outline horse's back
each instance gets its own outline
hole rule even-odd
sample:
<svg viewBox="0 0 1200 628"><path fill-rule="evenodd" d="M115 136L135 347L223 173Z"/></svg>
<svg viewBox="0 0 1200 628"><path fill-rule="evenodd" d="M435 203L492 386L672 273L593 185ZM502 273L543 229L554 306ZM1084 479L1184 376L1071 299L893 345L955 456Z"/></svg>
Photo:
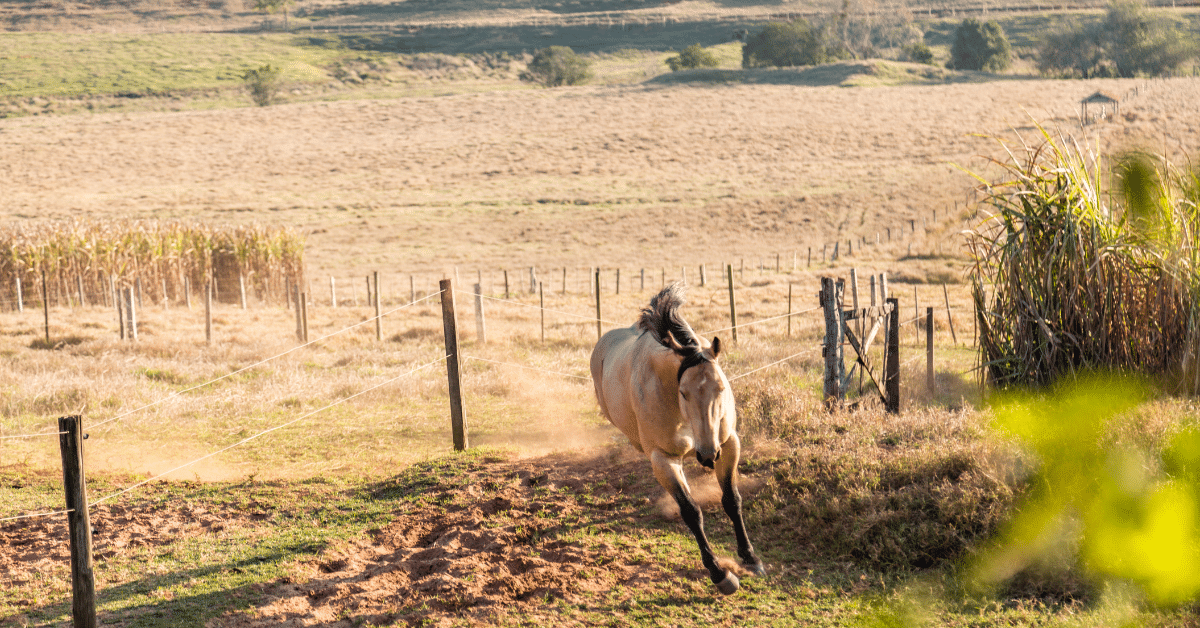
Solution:
<svg viewBox="0 0 1200 628"><path fill-rule="evenodd" d="M592 352L590 366L597 399L603 414L617 427L640 449L641 445L635 410L629 400L630 388L637 349L637 342L642 332L635 327L613 329L603 335Z"/></svg>

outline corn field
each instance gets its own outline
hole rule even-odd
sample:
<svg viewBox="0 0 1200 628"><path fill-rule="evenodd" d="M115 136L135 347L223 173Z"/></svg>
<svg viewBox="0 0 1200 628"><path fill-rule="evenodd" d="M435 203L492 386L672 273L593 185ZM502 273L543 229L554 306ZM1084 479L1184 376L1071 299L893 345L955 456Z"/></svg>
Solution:
<svg viewBox="0 0 1200 628"><path fill-rule="evenodd" d="M1136 372L1154 378L1176 392L1200 393L1197 352L1200 341L1200 260L1198 256L1200 180L1195 173L1181 172L1160 158L1136 153L1109 159L1087 151L1070 139L1053 138L1043 129L1040 144L1009 153L1002 182L983 182L987 192L985 219L966 236L973 254L972 287L980 332L984 377L990 384L1042 386L1082 371Z"/></svg>
<svg viewBox="0 0 1200 628"><path fill-rule="evenodd" d="M0 300L15 308L19 297L26 303L41 302L43 287L51 305L88 305L111 304L114 290L124 287L135 287L143 299L153 302L184 302L191 295L202 295L207 283L212 280L215 299L228 302L240 300L243 283L248 297L265 301L286 299L288 285L300 282L303 275L304 238L291 229L257 225L222 227L187 222L77 220L71 221L0 225Z"/></svg>

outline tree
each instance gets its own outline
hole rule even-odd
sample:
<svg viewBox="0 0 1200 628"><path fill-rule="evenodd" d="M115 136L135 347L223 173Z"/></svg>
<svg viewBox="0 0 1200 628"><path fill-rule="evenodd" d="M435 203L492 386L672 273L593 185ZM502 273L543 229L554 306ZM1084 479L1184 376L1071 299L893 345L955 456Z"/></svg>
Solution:
<svg viewBox="0 0 1200 628"><path fill-rule="evenodd" d="M698 42L684 49L679 55L668 58L665 62L673 72L688 69L711 67L718 67L719 61L713 52L704 49Z"/></svg>
<svg viewBox="0 0 1200 628"><path fill-rule="evenodd" d="M743 46L743 59L742 64L744 68L818 65L830 59L824 30L813 26L802 18L790 23L770 22L761 31L749 39Z"/></svg>
<svg viewBox="0 0 1200 628"><path fill-rule="evenodd" d="M288 10L295 2L295 0L254 0L254 10L261 11L270 14L280 11L283 11L284 21L284 31L288 30Z"/></svg>
<svg viewBox="0 0 1200 628"><path fill-rule="evenodd" d="M1130 0L1119 0L1109 6L1105 19L1095 24L1072 23L1062 30L1045 37L1038 51L1038 68L1045 73L1055 73L1086 78L1117 76L1130 77L1145 75L1153 76L1170 72L1197 54L1197 45L1181 32L1177 24L1161 14L1152 15L1143 4Z"/></svg>
<svg viewBox="0 0 1200 628"><path fill-rule="evenodd" d="M256 105L266 107L274 102L281 86L281 68L269 64L247 70L242 74L252 98Z"/></svg>
<svg viewBox="0 0 1200 628"><path fill-rule="evenodd" d="M1001 72L1010 66L1011 47L1000 25L994 20L982 23L973 18L966 18L956 30L951 52L950 67L961 70L981 70L991 72Z"/></svg>
<svg viewBox="0 0 1200 628"><path fill-rule="evenodd" d="M560 46L553 46L537 51L527 67L527 71L521 74L521 79L532 82L538 82L548 87L582 84L591 78L590 64L574 52L570 47Z"/></svg>

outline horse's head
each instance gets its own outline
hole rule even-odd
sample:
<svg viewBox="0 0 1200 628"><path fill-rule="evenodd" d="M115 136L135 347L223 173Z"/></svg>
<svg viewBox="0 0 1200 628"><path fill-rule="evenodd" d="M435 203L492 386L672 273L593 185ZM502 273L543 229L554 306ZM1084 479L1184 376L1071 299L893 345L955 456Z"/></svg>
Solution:
<svg viewBox="0 0 1200 628"><path fill-rule="evenodd" d="M714 338L709 348L696 345L680 345L673 335L667 334L668 345L681 359L678 375L678 402L683 417L691 427L697 459L702 466L712 468L721 455L721 446L735 427L736 419L734 402L730 386L717 361L721 348L720 338Z"/></svg>

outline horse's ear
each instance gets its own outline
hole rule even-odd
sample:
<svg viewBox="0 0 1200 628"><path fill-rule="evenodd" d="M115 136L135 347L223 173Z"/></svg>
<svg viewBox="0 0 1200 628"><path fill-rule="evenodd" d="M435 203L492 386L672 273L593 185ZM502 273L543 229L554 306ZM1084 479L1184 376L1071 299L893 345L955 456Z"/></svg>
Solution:
<svg viewBox="0 0 1200 628"><path fill-rule="evenodd" d="M718 337L714 337L711 345L711 349L714 359L718 357L721 351L721 343Z"/></svg>
<svg viewBox="0 0 1200 628"><path fill-rule="evenodd" d="M683 351L683 346L678 343L678 342L670 331L668 331L665 338L667 347L678 353L679 352Z"/></svg>

